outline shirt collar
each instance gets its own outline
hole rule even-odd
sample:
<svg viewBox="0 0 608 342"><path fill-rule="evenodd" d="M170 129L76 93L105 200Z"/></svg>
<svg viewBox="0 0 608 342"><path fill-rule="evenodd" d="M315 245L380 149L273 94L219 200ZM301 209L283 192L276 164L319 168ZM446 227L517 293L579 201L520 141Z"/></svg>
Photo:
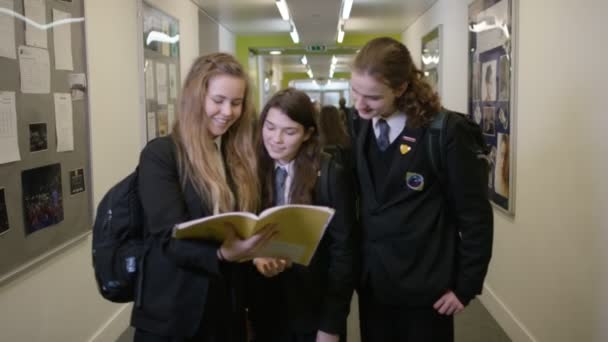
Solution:
<svg viewBox="0 0 608 342"><path fill-rule="evenodd" d="M216 146L219 152L220 150L221 152L222 142L222 136L219 136L214 139L214 143Z"/></svg>
<svg viewBox="0 0 608 342"><path fill-rule="evenodd" d="M372 118L373 126L376 127L376 125L379 119L383 118L388 123L391 128L391 129L396 127L396 128L400 127L402 128L398 130L399 132L405 127L407 116L406 118L406 114L400 111L395 111L394 113L387 117L376 116Z"/></svg>
<svg viewBox="0 0 608 342"><path fill-rule="evenodd" d="M280 167L287 171L288 176L290 176L292 173L293 167L295 160L295 158L288 163L286 164L281 164L277 161L275 161L275 169L278 167Z"/></svg>

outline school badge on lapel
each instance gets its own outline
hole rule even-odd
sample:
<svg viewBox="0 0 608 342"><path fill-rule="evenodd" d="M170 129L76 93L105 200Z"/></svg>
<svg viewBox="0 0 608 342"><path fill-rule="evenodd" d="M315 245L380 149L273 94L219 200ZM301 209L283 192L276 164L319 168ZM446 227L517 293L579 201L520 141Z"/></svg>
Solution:
<svg viewBox="0 0 608 342"><path fill-rule="evenodd" d="M403 155L407 154L411 149L411 147L409 145L405 144L401 144L400 147L400 153Z"/></svg>
<svg viewBox="0 0 608 342"><path fill-rule="evenodd" d="M406 175L406 183L409 188L416 191L422 191L424 187L424 177L420 174L411 172L407 172Z"/></svg>

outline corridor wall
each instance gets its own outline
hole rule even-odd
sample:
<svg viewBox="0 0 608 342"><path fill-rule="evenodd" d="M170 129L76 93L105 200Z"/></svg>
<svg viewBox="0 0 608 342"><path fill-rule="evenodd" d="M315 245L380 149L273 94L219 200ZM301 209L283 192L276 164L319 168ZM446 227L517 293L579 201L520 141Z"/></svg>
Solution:
<svg viewBox="0 0 608 342"><path fill-rule="evenodd" d="M104 1L85 1L86 54L89 73L90 126L91 138L91 179L94 205L96 205L108 188L131 171L137 163L144 129L141 124L142 107L141 102L143 95L140 86L139 46L141 29L137 24L137 1L108 0ZM102 300L96 289L91 262L91 243L90 237L40 263L0 287L0 328L2 340L11 341L51 342L68 341L115 341L129 325L130 305L113 304ZM181 79L183 80L199 50L198 9L190 0L150 0L149 3L179 20L181 37L180 48ZM224 46L229 46L234 39L230 32L214 33L222 38Z"/></svg>
<svg viewBox="0 0 608 342"><path fill-rule="evenodd" d="M605 111L608 105L605 87L608 72L600 62L608 51L607 41L598 38L605 29L602 16L608 9L608 3L600 0L585 0L577 2L558 0L548 3L538 0L520 1L515 13L519 23L517 41L517 97L515 125L516 137L516 214L513 219L495 210L495 231L494 254L481 300L514 341L564 342L577 341L608 341L608 328L605 324L608 318L608 254L606 247L608 240L608 182L605 175L608 170L608 147L603 138L608 121ZM403 33L403 41L412 51L415 60L420 61L420 38L438 24L443 24L444 80L442 92L444 105L465 112L467 95L467 1L440 0Z"/></svg>

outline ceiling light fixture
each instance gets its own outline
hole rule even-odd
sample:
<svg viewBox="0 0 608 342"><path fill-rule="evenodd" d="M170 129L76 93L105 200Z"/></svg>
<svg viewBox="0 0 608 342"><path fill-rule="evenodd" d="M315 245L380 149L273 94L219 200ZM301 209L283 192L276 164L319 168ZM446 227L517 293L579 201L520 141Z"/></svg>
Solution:
<svg viewBox="0 0 608 342"><path fill-rule="evenodd" d="M353 3L353 0L343 0L342 5L342 11L341 9L342 16L341 16L343 20L349 19Z"/></svg>
<svg viewBox="0 0 608 342"><path fill-rule="evenodd" d="M344 34L343 24L340 24L338 28L338 33L337 42L342 44L344 37L345 32Z"/></svg>
<svg viewBox="0 0 608 342"><path fill-rule="evenodd" d="M300 43L299 42L299 36L297 31L295 25L292 25L292 30L290 31L290 35L292 39L292 41L296 44Z"/></svg>
<svg viewBox="0 0 608 342"><path fill-rule="evenodd" d="M312 79L313 78L313 74L311 69L309 68L307 71L307 75L310 76L308 77Z"/></svg>
<svg viewBox="0 0 608 342"><path fill-rule="evenodd" d="M285 0L276 0L275 3L278 9L283 20L288 21L290 18L289 11L286 3Z"/></svg>
<svg viewBox="0 0 608 342"><path fill-rule="evenodd" d="M271 53L269 54L274 55L281 55L282 52L278 50L273 50L269 52Z"/></svg>
<svg viewBox="0 0 608 342"><path fill-rule="evenodd" d="M308 63L306 55L303 55L300 60L302 64L307 65L307 61Z"/></svg>

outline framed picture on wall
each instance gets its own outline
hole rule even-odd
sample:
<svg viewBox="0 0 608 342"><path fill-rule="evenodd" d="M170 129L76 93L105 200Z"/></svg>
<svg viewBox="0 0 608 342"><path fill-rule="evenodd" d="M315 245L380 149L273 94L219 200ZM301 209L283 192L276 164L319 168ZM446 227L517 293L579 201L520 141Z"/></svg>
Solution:
<svg viewBox="0 0 608 342"><path fill-rule="evenodd" d="M178 20L144 1L140 2L141 10L142 44L141 63L143 70L142 74L145 109L142 115L142 121L146 130L146 141L162 136L168 135L171 131L174 117L170 115L177 105L178 94L181 84L179 75L180 69L180 49L179 44L180 36Z"/></svg>
<svg viewBox="0 0 608 342"><path fill-rule="evenodd" d="M0 286L14 279L24 272L50 259L61 251L81 242L90 234L94 212L93 199L90 190L90 131L89 102L87 86L86 23L84 0L68 1L36 1L37 10L29 10L32 5L29 1L0 1L0 8L5 11L0 14L2 44L0 48L0 150ZM78 195L72 196L70 190L70 170L81 170ZM40 30L31 25L24 25L22 20L32 20L53 26L52 30ZM69 25L58 25L67 18L71 18Z"/></svg>
<svg viewBox="0 0 608 342"><path fill-rule="evenodd" d="M475 0L468 7L469 54L468 90L468 113L481 126L486 142L491 148L491 165L488 184L489 195L494 206L511 215L515 214L514 202L515 176L515 128L513 124L515 115L515 71L514 32L515 28L513 15L516 0Z"/></svg>
<svg viewBox="0 0 608 342"><path fill-rule="evenodd" d="M439 25L422 37L421 56L421 65L424 76L435 92L441 95L442 61L442 25Z"/></svg>

